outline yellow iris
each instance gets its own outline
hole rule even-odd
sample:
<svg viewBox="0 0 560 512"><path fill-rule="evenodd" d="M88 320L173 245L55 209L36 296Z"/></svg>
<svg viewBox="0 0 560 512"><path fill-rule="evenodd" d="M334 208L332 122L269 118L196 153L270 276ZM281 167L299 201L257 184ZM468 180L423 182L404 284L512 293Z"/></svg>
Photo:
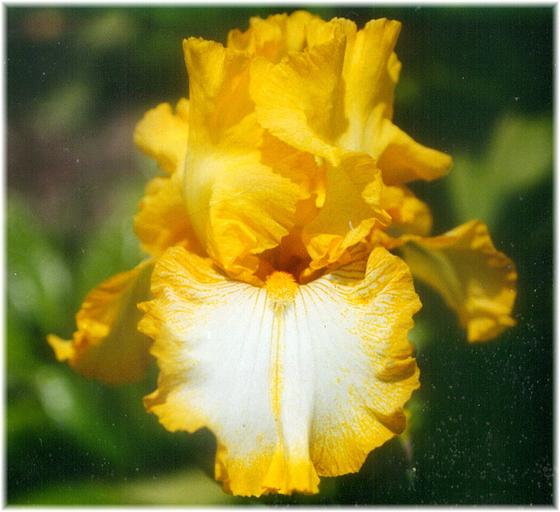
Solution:
<svg viewBox="0 0 560 512"><path fill-rule="evenodd" d="M218 439L215 474L229 492L241 495L317 493L319 478L358 471L369 452L405 429L403 407L419 384L419 373L407 335L420 304L413 286L412 273L443 295L474 343L492 338L514 323L511 313L515 297L516 272L511 261L494 247L484 224L473 220L443 235L430 237L432 220L429 208L405 186L409 181L438 179L450 169L451 157L416 142L392 123L393 93L402 67L394 51L401 24L384 19L370 21L361 31L350 20L336 19L326 22L306 12L252 19L248 31L230 31L227 46L191 37L183 43L189 79L189 100L182 99L174 109L164 103L147 112L136 128L135 143L165 171L149 183L135 219L135 230L149 258L135 268L109 279L89 294L77 316L77 329L71 341L48 337L58 357L83 374L116 384L140 378L149 360L148 351L156 358L160 371L157 389L145 399L146 406L170 431L210 428Z"/></svg>

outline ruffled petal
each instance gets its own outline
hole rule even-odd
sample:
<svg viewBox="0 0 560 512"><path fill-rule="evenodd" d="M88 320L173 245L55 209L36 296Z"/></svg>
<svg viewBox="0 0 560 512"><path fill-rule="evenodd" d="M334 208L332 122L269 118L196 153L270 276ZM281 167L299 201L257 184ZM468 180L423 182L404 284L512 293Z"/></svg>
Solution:
<svg viewBox="0 0 560 512"><path fill-rule="evenodd" d="M134 142L144 153L155 159L163 170L170 174L183 167L186 153L188 137L188 118L189 104L186 99L181 99L176 106L176 114L168 103L163 103L148 111L137 125L134 134Z"/></svg>
<svg viewBox="0 0 560 512"><path fill-rule="evenodd" d="M371 157L364 153L345 153L338 166L327 165L325 202L318 214L303 230L303 240L311 257L310 270L316 270L339 262L349 263L347 249L365 240L374 227L387 226L390 222L390 217L381 206L383 184L380 173Z"/></svg>
<svg viewBox="0 0 560 512"><path fill-rule="evenodd" d="M260 264L258 254L277 245L296 223L296 207L298 202L310 195L298 184L263 163L262 147L264 134L255 117L248 91L249 61L246 54L227 49L218 44L190 38L184 43L185 57L189 74L191 95L190 130L184 185L187 210L198 238L209 254L230 276L255 283L259 281L254 275Z"/></svg>
<svg viewBox="0 0 560 512"><path fill-rule="evenodd" d="M305 11L297 11L289 15L285 14L277 14L264 19L257 17L250 18L250 27L245 33L237 29L230 31L228 35L228 47L242 51L246 51L252 54L264 57L272 62L277 62L290 52L302 51L306 43L306 27L310 21L318 18Z"/></svg>
<svg viewBox="0 0 560 512"><path fill-rule="evenodd" d="M388 186L384 186L382 193L381 206L388 212L392 219L391 228L391 232L396 236L403 234L412 234L422 236L426 236L430 234L433 220L431 212L427 204L420 200L406 187Z"/></svg>
<svg viewBox="0 0 560 512"><path fill-rule="evenodd" d="M356 280L351 271L332 274L306 285L298 286L290 275L278 271L270 275L264 288L229 280L212 268L211 263L175 246L166 252L155 268L152 289L155 299L140 306L147 313L139 327L155 340L152 350L161 370L157 390L146 398L145 403L167 429L193 431L208 426L217 436L216 476L232 494L259 495L269 492L288 494L293 492L316 493L320 475L332 476L358 471L370 451L404 430L405 419L402 408L418 385L418 371L407 336L414 314L420 307L406 264L380 247L372 252L364 280Z"/></svg>
<svg viewBox="0 0 560 512"><path fill-rule="evenodd" d="M342 136L340 142L342 146L355 151L364 151L376 157L374 146L375 141L379 136L380 127L383 119L391 119L393 110L394 90L398 80L401 66L393 50L399 35L401 26L400 22L383 18L368 22L362 30L356 31L356 25L347 23L347 43L344 67L345 97L345 111L349 121L348 128Z"/></svg>
<svg viewBox="0 0 560 512"><path fill-rule="evenodd" d="M136 381L143 377L150 358L148 351L151 340L136 329L141 316L137 308L138 302L149 299L150 278L153 268L153 260L147 260L131 270L115 275L102 283L88 294L76 316L77 329L72 340L66 341L54 335L49 335L48 340L58 360L67 362L74 370L87 377L98 379L110 384L117 384Z"/></svg>
<svg viewBox="0 0 560 512"><path fill-rule="evenodd" d="M257 255L280 244L281 239L287 235L296 222L296 207L299 200L306 197L299 187L286 178L275 173L269 168L259 163L255 154L253 159L250 154L236 159L230 159L223 169L219 180L214 183L210 200L210 214L207 228L208 252L232 277L254 283L260 260Z"/></svg>
<svg viewBox="0 0 560 512"><path fill-rule="evenodd" d="M263 58L255 58L252 63L250 92L254 102L259 123L277 137L297 149L326 158L332 165L337 165L340 155L340 149L333 144L345 128L345 123L343 110L342 71L345 43L344 34L340 31L326 43L307 48L303 52L289 54L278 63L274 64Z"/></svg>
<svg viewBox="0 0 560 512"><path fill-rule="evenodd" d="M157 177L151 180L146 187L145 194L141 201L139 210L134 219L134 230L140 241L143 249L151 255L157 256L163 253L168 247L178 244L182 244L189 250L200 253L201 249L189 219L185 203L182 194L182 172L178 171L170 177Z"/></svg>
<svg viewBox="0 0 560 512"><path fill-rule="evenodd" d="M486 341L495 337L516 323L511 314L515 302L517 275L514 264L505 254L496 250L492 242L486 225L478 221L470 221L440 236L431 238L404 237L402 253L414 276L425 282L441 294L447 303L458 315L461 325L467 329L467 337L470 342Z"/></svg>

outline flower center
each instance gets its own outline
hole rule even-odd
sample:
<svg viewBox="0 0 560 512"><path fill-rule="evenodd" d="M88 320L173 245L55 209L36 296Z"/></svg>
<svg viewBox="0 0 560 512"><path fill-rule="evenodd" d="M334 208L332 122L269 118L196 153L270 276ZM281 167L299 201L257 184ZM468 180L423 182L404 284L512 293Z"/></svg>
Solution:
<svg viewBox="0 0 560 512"><path fill-rule="evenodd" d="M265 284L265 287L271 300L278 304L285 304L293 301L298 289L298 285L295 280L293 275L289 273L281 271L275 271L267 277Z"/></svg>

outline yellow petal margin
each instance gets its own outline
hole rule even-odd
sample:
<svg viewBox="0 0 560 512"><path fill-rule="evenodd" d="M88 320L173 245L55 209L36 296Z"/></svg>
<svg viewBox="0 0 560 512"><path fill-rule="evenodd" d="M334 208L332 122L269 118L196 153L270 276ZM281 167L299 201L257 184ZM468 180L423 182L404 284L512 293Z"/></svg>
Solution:
<svg viewBox="0 0 560 512"><path fill-rule="evenodd" d="M151 350L161 370L157 390L144 399L148 410L156 414L167 429L193 432L207 426L217 436L216 475L227 491L237 495L317 493L320 476L333 476L358 471L369 452L405 429L403 407L419 383L419 374L407 336L415 312L420 308L406 264L380 247L370 254L364 280L355 279L352 272L332 274L299 286L289 273L275 272L268 277L264 288L229 280L215 270L210 262L174 246L159 259L154 272L152 289L155 299L140 306L146 313L139 328L156 340Z"/></svg>
<svg viewBox="0 0 560 512"><path fill-rule="evenodd" d="M88 294L76 316L77 329L72 340L66 341L55 335L49 335L47 339L59 361L66 361L76 371L87 377L94 378L110 384L118 384L136 381L143 377L150 358L148 351L150 339L136 329L140 316L137 306L138 302L149 298L149 284L153 266L152 260L147 260L131 270L115 275L102 283Z"/></svg>
<svg viewBox="0 0 560 512"><path fill-rule="evenodd" d="M188 136L188 120L189 104L186 99L181 99L177 104L175 114L169 104L163 103L148 111L137 125L134 134L134 142L144 153L155 159L163 170L170 174L183 167L185 158Z"/></svg>
<svg viewBox="0 0 560 512"><path fill-rule="evenodd" d="M516 323L511 315L515 300L517 275L514 264L508 257L494 247L486 225L476 220L464 224L440 236L431 238L407 237L407 243L401 248L403 256L414 275L432 287L441 294L447 303L458 315L461 325L467 329L467 335L470 342L488 341Z"/></svg>

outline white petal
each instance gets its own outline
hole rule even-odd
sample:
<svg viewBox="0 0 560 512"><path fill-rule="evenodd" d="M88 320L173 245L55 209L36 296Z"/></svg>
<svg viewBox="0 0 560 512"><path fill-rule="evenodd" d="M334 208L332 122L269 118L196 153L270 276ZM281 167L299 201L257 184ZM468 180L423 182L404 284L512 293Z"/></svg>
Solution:
<svg viewBox="0 0 560 512"><path fill-rule="evenodd" d="M402 407L418 383L418 373L407 338L413 315L419 305L408 270L401 260L380 248L371 254L365 279L350 285L332 275L299 287L282 273L273 274L265 288L229 281L213 270L207 262L178 247L168 250L156 267L153 290L155 300L142 306L147 313L140 327L156 340L153 350L161 369L158 389L146 399L148 406L168 429L193 431L205 425L216 434L219 446L216 464L217 477L234 494L257 495L264 493L318 492L318 475L335 475L359 470L368 453L404 428Z"/></svg>

